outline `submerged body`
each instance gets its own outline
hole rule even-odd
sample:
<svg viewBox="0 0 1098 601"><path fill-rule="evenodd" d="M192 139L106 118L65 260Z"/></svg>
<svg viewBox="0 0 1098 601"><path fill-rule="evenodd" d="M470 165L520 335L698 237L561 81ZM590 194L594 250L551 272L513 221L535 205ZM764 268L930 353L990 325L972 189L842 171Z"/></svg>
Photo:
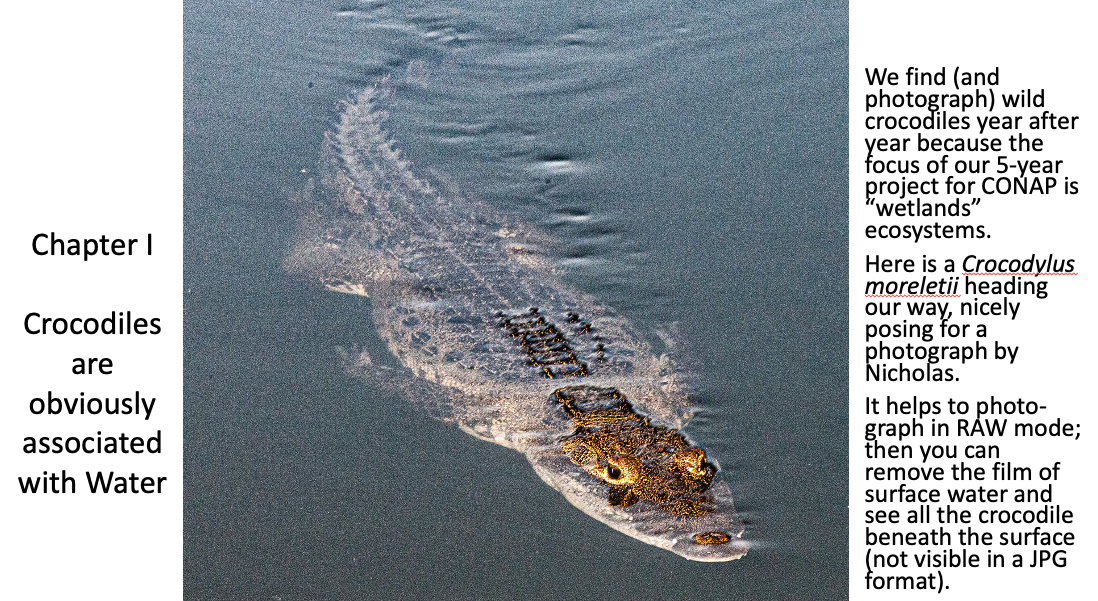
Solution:
<svg viewBox="0 0 1098 601"><path fill-rule="evenodd" d="M630 536L696 561L727 561L746 553L728 485L720 480L712 460L679 431L692 415L683 380L670 354L657 355L628 322L594 298L562 283L541 248L549 241L526 225L508 222L482 204L455 193L443 194L412 172L383 127L386 114L375 106L381 91L375 87L346 103L335 131L327 133L321 164L322 178L304 199L297 244L287 263L291 269L318 279L331 289L370 297L379 335L406 370L399 379L390 372L384 377L430 414L455 424L470 434L524 453L540 477L585 513ZM367 378L378 369L367 354L348 358L356 372Z"/></svg>

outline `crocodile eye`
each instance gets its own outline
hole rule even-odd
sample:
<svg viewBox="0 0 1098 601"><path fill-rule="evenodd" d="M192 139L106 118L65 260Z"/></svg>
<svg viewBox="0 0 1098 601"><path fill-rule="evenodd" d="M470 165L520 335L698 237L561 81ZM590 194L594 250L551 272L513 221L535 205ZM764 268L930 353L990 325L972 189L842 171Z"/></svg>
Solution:
<svg viewBox="0 0 1098 601"><path fill-rule="evenodd" d="M615 480L620 479L622 475L622 471L616 466L610 465L607 470L607 474L610 479Z"/></svg>

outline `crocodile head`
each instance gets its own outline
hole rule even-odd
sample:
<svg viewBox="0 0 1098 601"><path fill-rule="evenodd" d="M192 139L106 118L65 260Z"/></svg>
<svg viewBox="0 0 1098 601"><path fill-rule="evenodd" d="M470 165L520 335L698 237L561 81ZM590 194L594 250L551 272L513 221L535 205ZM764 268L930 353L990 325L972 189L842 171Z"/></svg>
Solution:
<svg viewBox="0 0 1098 601"><path fill-rule="evenodd" d="M645 416L639 414L618 389L587 386L571 386L555 390L552 397L570 421L574 432L559 439L559 450L588 480L582 483L587 494L601 494L603 499L602 520L636 537L630 528L646 530L651 537L660 539L658 545L690 558L711 561L733 559L742 555L746 549L739 537L743 529L732 508L730 498L712 489L717 469L708 459L704 450L692 444L679 431L654 424ZM612 521L618 519L625 523L621 528Z"/></svg>

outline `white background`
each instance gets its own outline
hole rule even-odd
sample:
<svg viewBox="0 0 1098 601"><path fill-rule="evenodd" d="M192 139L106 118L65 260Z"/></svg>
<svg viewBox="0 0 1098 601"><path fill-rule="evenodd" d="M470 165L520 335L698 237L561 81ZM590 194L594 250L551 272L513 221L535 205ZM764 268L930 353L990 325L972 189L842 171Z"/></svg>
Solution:
<svg viewBox="0 0 1098 601"><path fill-rule="evenodd" d="M182 16L180 4L133 2L6 3L0 15L2 86L4 218L0 222L5 271L2 311L4 393L0 423L0 486L3 522L0 597L7 599L177 599L182 597ZM163 331L157 336L31 336L22 331L25 314L105 318L112 310L159 318ZM23 455L23 437L111 434L151 435L161 429L164 448L160 455ZM29 400L52 390L55 396L130 396L136 390L157 399L150 421L134 416L34 416L28 409ZM154 233L153 256L79 258L36 256L30 250L33 235L52 232L66 238L141 238ZM168 477L163 495L93 495L87 491L84 470ZM16 477L63 470L77 479L76 495L22 495ZM114 375L75 376L70 372L73 357L110 357L115 363Z"/></svg>
<svg viewBox="0 0 1098 601"><path fill-rule="evenodd" d="M1061 462L1064 478L1056 484L1056 501L1075 510L1077 541L1065 569L951 571L947 576L954 598L1019 599L1049 595L1072 599L1093 597L1089 574L1095 561L1093 502L1093 301L1094 238L1092 231L1093 100L1090 95L1093 20L1085 3L853 3L851 9L851 598L924 598L919 593L866 593L864 588L863 461L864 397L869 394L976 400L992 395L1040 400L1055 415L1082 424L1083 437L1077 442L1046 441L1005 446L1007 454L1033 466ZM5 399L1 431L4 598L55 598L169 599L182 597L182 355L181 6L173 3L62 3L5 6L0 21L4 81L2 98L5 218L0 224L7 279L3 301ZM872 213L864 204L862 108L866 66L931 69L958 65L976 70L999 66L1003 91L1044 87L1051 111L1082 115L1078 131L1048 137L1048 154L1067 160L1066 171L1081 182L1082 194L1072 197L1001 199L980 205L975 221L987 224L994 238L981 243L867 243L861 234ZM962 256L970 251L1005 256L1050 253L1075 259L1080 277L1052 279L1048 301L1024 300L1019 322L987 319L995 337L1023 346L1016 366L963 367L958 385L864 383L864 257L866 252L908 256ZM165 448L160 456L29 457L21 454L22 436L117 431L148 434L162 429ZM84 469L169 476L163 495L21 495L16 477L66 468L81 481ZM114 309L160 318L164 333L151 337L34 337L22 332L23 316L34 310L46 315L102 316ZM153 417L34 417L27 409L28 400L52 390L56 396L126 394L135 389L158 398ZM77 258L33 256L29 247L33 234L53 231L65 237L142 237L152 231L156 240L155 256ZM116 363L114 376L73 376L69 370L74 356L110 356Z"/></svg>
<svg viewBox="0 0 1098 601"><path fill-rule="evenodd" d="M1093 278L1095 263L1093 150L1095 112L1091 86L1094 49L1093 18L1086 3L921 2L907 3L855 2L851 4L850 59L851 113L850 249L851 368L850 375L851 482L850 590L852 599L920 599L938 595L934 592L865 590L865 465L865 396L928 400L962 399L973 402L990 398L1034 400L1050 408L1038 418L1048 422L1058 417L1083 426L1080 440L1041 439L1032 443L1000 438L1004 459L1035 468L1061 461L1061 479L1054 484L1054 502L1076 511L1076 524L1045 529L1072 529L1078 536L1065 568L1023 569L985 568L946 571L947 594L957 599L1095 598L1092 575L1095 562L1094 491L1095 428ZM969 219L938 219L942 222L986 223L992 238L982 241L913 242L893 240L868 242L864 235L865 225L878 222L874 208L865 205L864 96L869 89L864 68L886 67L903 73L909 65L930 72L941 68L986 71L999 66L999 93L1045 88L1046 108L1057 114L1080 115L1078 129L1070 133L1047 132L1045 156L1065 160L1064 172L1080 182L1080 195L985 197ZM1078 276L1048 277L1050 297L1042 301L1023 296L1018 320L954 318L953 323L984 322L991 328L986 344L996 339L1022 347L1015 365L985 362L957 368L961 381L951 384L865 382L865 256L910 257L962 258L972 253L984 257L1027 257L1032 253L1075 259ZM959 444L995 443L991 440L956 439ZM907 529L903 525L874 529L892 531ZM892 219L893 223L933 222ZM912 570L905 573L914 576L930 570ZM951 201L957 196L942 196L936 201ZM877 461L877 465L895 465L900 462ZM994 114L1007 114L998 103ZM1031 547L1021 551L1028 561ZM1008 557L1016 551L999 548ZM926 547L905 549L917 553ZM976 531L991 529L975 524Z"/></svg>

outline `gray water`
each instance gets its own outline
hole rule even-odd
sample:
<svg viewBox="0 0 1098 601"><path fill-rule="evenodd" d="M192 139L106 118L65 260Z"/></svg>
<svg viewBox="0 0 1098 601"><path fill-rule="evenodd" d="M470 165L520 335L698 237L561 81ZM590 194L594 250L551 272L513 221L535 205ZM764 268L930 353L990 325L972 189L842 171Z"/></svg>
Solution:
<svg viewBox="0 0 1098 601"><path fill-rule="evenodd" d="M184 569L186 599L838 599L847 591L846 5L758 2L639 3L609 7L539 3L186 3L185 8L185 446ZM540 480L520 454L473 438L343 374L336 346L383 348L372 326L368 299L333 293L282 270L295 229L291 199L316 170L322 137L338 114L340 102L388 74L397 82L389 126L417 171L555 234L567 280L619 310L644 330L675 320L704 366L698 413L687 432L720 462L753 546L745 558L725 564L697 564L622 535L585 516Z"/></svg>

